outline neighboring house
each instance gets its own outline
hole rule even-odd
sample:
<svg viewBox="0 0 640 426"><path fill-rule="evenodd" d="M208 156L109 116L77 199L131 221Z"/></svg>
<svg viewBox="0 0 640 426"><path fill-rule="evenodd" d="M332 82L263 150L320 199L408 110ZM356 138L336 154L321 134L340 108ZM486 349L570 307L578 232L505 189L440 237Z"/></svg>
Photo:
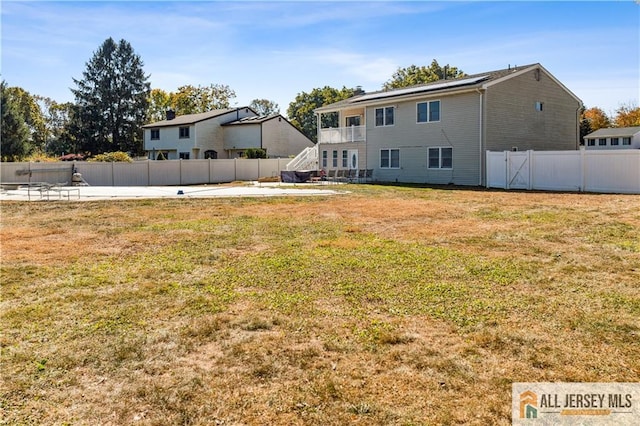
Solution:
<svg viewBox="0 0 640 426"><path fill-rule="evenodd" d="M313 146L313 142L300 133L293 125L280 115L265 117L259 117L250 107L214 110L204 113L176 116L172 111L168 111L166 120L144 125L144 149L150 159L221 159L243 157L247 148L265 148L268 158L286 157L295 155L307 147Z"/></svg>
<svg viewBox="0 0 640 426"><path fill-rule="evenodd" d="M605 149L640 149L640 126L636 127L610 128L599 129L589 134L584 137L586 149L592 150Z"/></svg>
<svg viewBox="0 0 640 426"><path fill-rule="evenodd" d="M442 184L483 185L485 180L485 151L490 150L576 150L579 144L579 113L582 101L538 63L399 89L363 94L316 109L319 120L317 152L319 167L329 172L333 169L372 169L373 180ZM333 123L334 128L325 128L327 122Z"/></svg>
<svg viewBox="0 0 640 426"><path fill-rule="evenodd" d="M225 148L229 153L231 157L242 157L244 149L251 148L260 148L265 149L269 158L284 158L296 155L305 148L314 146L312 141L280 114L275 115L247 117L224 124L224 136Z"/></svg>

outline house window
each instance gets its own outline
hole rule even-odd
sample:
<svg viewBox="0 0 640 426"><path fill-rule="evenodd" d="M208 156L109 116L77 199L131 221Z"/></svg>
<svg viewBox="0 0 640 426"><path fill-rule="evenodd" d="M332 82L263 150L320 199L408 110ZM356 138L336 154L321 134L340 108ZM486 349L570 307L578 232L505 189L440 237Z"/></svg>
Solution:
<svg viewBox="0 0 640 426"><path fill-rule="evenodd" d="M612 146L616 146L619 145L619 138L611 138L611 144Z"/></svg>
<svg viewBox="0 0 640 426"><path fill-rule="evenodd" d="M160 138L160 129L151 129L150 134L151 141L152 140L159 140Z"/></svg>
<svg viewBox="0 0 640 426"><path fill-rule="evenodd" d="M598 145L601 146L606 146L606 138L599 138L598 141Z"/></svg>
<svg viewBox="0 0 640 426"><path fill-rule="evenodd" d="M448 147L433 147L428 149L428 168L433 169L452 169L452 148Z"/></svg>
<svg viewBox="0 0 640 426"><path fill-rule="evenodd" d="M337 150L333 150L332 153L332 167L336 168L337 166L338 168L338 152Z"/></svg>
<svg viewBox="0 0 640 426"><path fill-rule="evenodd" d="M190 153L188 152L180 152L179 154L179 158L181 159L188 160L190 157Z"/></svg>
<svg viewBox="0 0 640 426"><path fill-rule="evenodd" d="M386 126L390 126L394 125L394 121L395 107L386 107L382 108L375 108L375 127Z"/></svg>
<svg viewBox="0 0 640 426"><path fill-rule="evenodd" d="M343 168L347 168L348 166L348 152L347 150L343 150L342 153L342 166Z"/></svg>
<svg viewBox="0 0 640 426"><path fill-rule="evenodd" d="M208 150L204 152L204 158L207 159L217 159L218 157L217 151L213 150Z"/></svg>
<svg viewBox="0 0 640 426"><path fill-rule="evenodd" d="M537 103L536 101L535 107L536 111L543 111L543 103L538 101Z"/></svg>
<svg viewBox="0 0 640 426"><path fill-rule="evenodd" d="M400 168L400 163L399 165L400 160L399 149L382 149L380 152L380 168Z"/></svg>
<svg viewBox="0 0 640 426"><path fill-rule="evenodd" d="M595 146L595 139L589 139L587 140L588 142L588 146Z"/></svg>
<svg viewBox="0 0 640 426"><path fill-rule="evenodd" d="M350 116L346 117L346 127L356 126L360 126L360 116Z"/></svg>
<svg viewBox="0 0 640 426"><path fill-rule="evenodd" d="M623 137L622 144L623 145L631 145L631 138L629 137Z"/></svg>
<svg viewBox="0 0 640 426"><path fill-rule="evenodd" d="M436 101L433 101L417 103L417 122L431 122L440 121L440 100Z"/></svg>
<svg viewBox="0 0 640 426"><path fill-rule="evenodd" d="M326 150L323 150L322 153L322 167L325 168L327 167L327 160L328 154Z"/></svg>
<svg viewBox="0 0 640 426"><path fill-rule="evenodd" d="M190 138L190 128L188 127L180 127L179 130L179 138Z"/></svg>

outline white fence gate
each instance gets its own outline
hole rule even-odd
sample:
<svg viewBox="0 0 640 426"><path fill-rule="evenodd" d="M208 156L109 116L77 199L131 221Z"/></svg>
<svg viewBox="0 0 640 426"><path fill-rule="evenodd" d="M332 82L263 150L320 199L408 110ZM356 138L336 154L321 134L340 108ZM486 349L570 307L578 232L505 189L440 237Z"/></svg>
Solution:
<svg viewBox="0 0 640 426"><path fill-rule="evenodd" d="M486 186L492 188L542 190L573 191L640 194L640 150L635 149L625 150L605 150L591 151L583 149L577 151L554 151L496 152L486 151Z"/></svg>

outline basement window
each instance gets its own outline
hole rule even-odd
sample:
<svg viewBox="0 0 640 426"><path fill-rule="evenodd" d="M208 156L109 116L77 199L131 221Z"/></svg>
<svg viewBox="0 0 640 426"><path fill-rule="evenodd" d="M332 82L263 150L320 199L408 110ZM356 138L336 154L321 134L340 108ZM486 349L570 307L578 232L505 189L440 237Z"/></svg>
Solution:
<svg viewBox="0 0 640 426"><path fill-rule="evenodd" d="M433 147L428 149L428 169L452 169L452 148L448 147Z"/></svg>
<svg viewBox="0 0 640 426"><path fill-rule="evenodd" d="M380 168L400 168L400 160L399 149L382 149L380 152Z"/></svg>

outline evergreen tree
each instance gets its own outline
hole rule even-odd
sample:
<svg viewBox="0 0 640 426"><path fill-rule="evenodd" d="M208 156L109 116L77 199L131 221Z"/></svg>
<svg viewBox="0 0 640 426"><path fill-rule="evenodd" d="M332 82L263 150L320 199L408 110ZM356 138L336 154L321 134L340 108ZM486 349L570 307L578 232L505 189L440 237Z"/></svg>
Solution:
<svg viewBox="0 0 640 426"><path fill-rule="evenodd" d="M22 115L19 110L19 105L13 98L6 84L3 80L0 84L0 109L1 113L0 134L0 153L3 161L19 161L31 152L31 147L29 143L29 130Z"/></svg>
<svg viewBox="0 0 640 426"><path fill-rule="evenodd" d="M142 60L134 51L132 47L126 40L121 40L118 44L110 37L100 47L86 65L82 80L73 79L78 88L72 89L76 102L76 110L74 116L78 131L76 136L81 143L84 150L94 154L111 151L121 151L137 153L142 151L142 128L147 110L150 87L148 76L144 74Z"/></svg>

